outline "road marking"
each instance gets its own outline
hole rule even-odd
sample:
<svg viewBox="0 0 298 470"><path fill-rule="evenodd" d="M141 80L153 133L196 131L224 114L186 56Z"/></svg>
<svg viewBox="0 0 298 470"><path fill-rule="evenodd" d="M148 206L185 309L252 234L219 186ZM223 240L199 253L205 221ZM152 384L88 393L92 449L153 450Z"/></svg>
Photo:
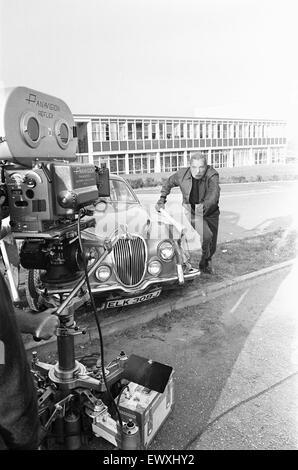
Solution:
<svg viewBox="0 0 298 470"><path fill-rule="evenodd" d="M240 297L236 303L232 308L230 311L230 313L234 313L241 303L249 291L251 289L247 289Z"/></svg>

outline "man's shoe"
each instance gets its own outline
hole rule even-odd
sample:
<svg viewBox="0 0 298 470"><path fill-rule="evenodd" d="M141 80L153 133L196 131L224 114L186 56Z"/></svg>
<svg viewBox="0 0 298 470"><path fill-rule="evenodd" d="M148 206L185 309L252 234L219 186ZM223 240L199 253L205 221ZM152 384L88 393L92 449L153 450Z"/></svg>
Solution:
<svg viewBox="0 0 298 470"><path fill-rule="evenodd" d="M207 260L206 259L205 264L201 269L203 273L210 274L214 274L214 271L212 267L212 263L211 260Z"/></svg>
<svg viewBox="0 0 298 470"><path fill-rule="evenodd" d="M200 260L199 264L199 268L202 272L205 269L208 264L208 262L203 256Z"/></svg>
<svg viewBox="0 0 298 470"><path fill-rule="evenodd" d="M214 275L214 271L212 267L210 266L206 266L202 271L203 273L212 275L213 273Z"/></svg>

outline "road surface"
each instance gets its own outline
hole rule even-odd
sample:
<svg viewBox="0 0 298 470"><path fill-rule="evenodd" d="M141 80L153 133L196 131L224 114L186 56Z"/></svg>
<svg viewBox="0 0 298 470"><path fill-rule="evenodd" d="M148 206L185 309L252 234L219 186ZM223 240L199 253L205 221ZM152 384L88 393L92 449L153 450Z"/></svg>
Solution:
<svg viewBox="0 0 298 470"><path fill-rule="evenodd" d="M238 290L228 291L223 295L198 306L185 309L166 318L160 319L122 334L104 338L106 361L111 361L122 349L128 354L135 354L173 366L175 373L175 408L150 446L150 450L215 449L298 449L298 338L297 293L296 289L298 266L282 270L243 285ZM99 438L94 438L91 449L112 449L111 445ZM86 354L96 351L96 343L80 352Z"/></svg>
<svg viewBox="0 0 298 470"><path fill-rule="evenodd" d="M297 210L298 192L298 181L277 181L271 182L232 184L221 185L220 210L219 243L260 234L279 229L289 228L293 226L298 227L298 214ZM175 188L168 197L166 208L168 212L178 220L181 213L181 194L179 188ZM154 207L159 197L159 190L146 190L146 188L137 192L138 197L144 206L153 214L155 210Z"/></svg>

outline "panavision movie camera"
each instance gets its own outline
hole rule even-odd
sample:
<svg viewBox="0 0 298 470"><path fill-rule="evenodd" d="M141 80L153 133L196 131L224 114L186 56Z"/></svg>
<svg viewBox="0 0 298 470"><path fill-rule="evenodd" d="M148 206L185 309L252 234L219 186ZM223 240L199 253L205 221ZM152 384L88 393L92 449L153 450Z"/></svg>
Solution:
<svg viewBox="0 0 298 470"><path fill-rule="evenodd" d="M20 254L21 263L24 268L33 268L46 270L44 281L61 287L61 282L66 283L77 278L82 266L77 239L77 214L83 208L93 203L100 195L105 196L109 195L109 182L108 171L96 168L91 164L80 164L75 162L77 142L76 129L72 114L66 103L59 99L37 91L23 87L4 89L0 95L0 161L2 161L1 186L2 193L6 192L10 215L10 223L14 238L25 239ZM82 230L93 223L92 217L84 215L80 223Z"/></svg>
<svg viewBox="0 0 298 470"><path fill-rule="evenodd" d="M104 439L114 446L127 450L147 448L159 428L171 411L174 403L172 367L134 355L128 357L123 352L105 367L101 331L96 312L94 308L102 348L100 358L89 365L75 359L74 337L83 333L74 320L74 312L89 300L86 289L89 277L98 268L118 240L119 234L105 241L102 254L89 268L87 262L91 257L83 246L80 232L94 223L93 215L88 215L87 208L100 197L109 195L109 176L107 171L95 168L92 164L76 164L76 131L72 115L67 105L60 99L23 87L4 90L0 96L0 147L1 175L0 196L6 196L6 202L9 207L11 229L15 238L23 240L20 256L22 266L27 269L35 269L43 271L41 279L48 292L56 294L55 300L60 304L55 314L59 317L59 326L56 331L58 360L55 365L41 362L34 352L31 368L37 388L39 416L44 432L44 445L48 446L51 439L69 449L78 449L90 433ZM64 299L60 290L68 294ZM89 292L92 301L91 288Z"/></svg>

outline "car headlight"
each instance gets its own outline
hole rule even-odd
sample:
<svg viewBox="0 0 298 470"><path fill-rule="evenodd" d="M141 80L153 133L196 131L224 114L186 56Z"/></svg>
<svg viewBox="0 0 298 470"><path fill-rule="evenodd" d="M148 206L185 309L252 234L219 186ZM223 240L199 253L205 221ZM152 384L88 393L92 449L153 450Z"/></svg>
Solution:
<svg viewBox="0 0 298 470"><path fill-rule="evenodd" d="M148 266L148 270L149 274L154 275L152 276L157 276L160 274L162 267L161 263L157 260L153 260L149 262Z"/></svg>
<svg viewBox="0 0 298 470"><path fill-rule="evenodd" d="M110 267L106 265L102 265L96 270L95 275L97 279L101 282L104 282L108 280L111 275L111 269Z"/></svg>
<svg viewBox="0 0 298 470"><path fill-rule="evenodd" d="M158 256L163 260L167 261L172 259L174 255L174 248L171 242L167 241L163 241L158 247Z"/></svg>

